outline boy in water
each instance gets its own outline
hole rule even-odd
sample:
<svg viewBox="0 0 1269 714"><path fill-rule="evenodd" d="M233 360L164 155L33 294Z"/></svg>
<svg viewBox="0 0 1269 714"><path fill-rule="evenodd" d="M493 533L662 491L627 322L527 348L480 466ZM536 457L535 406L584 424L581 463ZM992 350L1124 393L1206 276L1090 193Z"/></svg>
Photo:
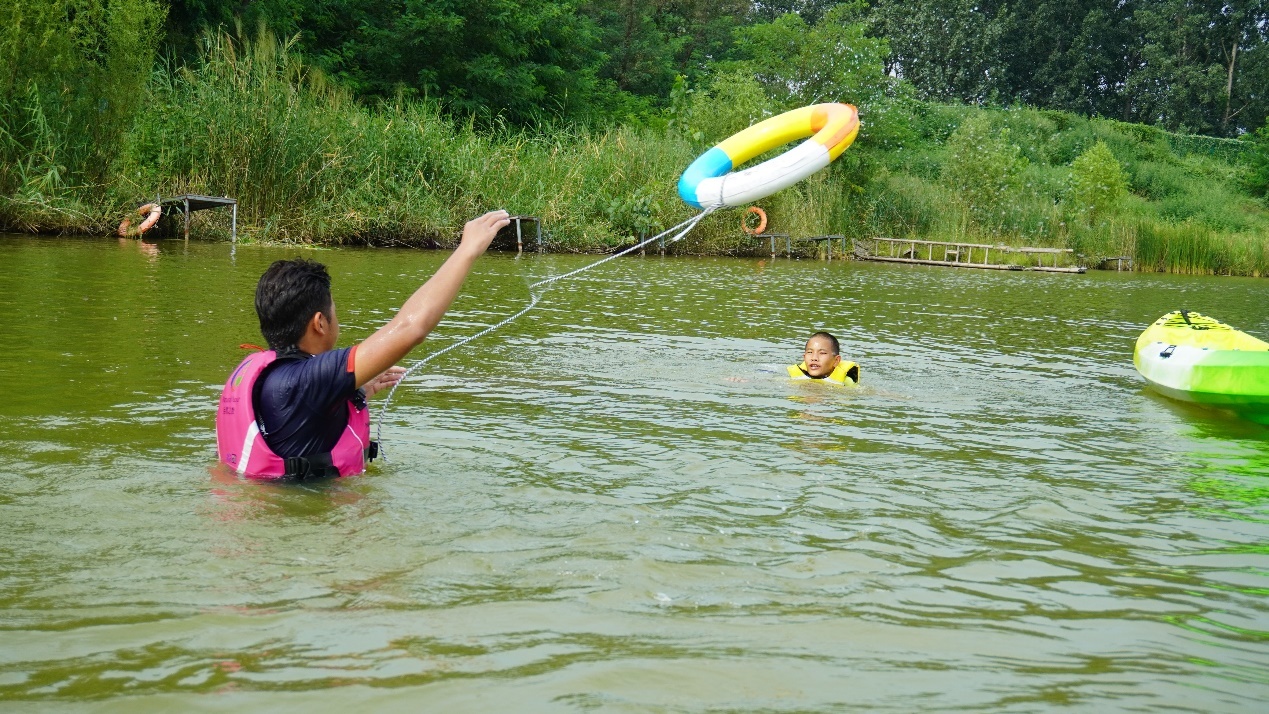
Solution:
<svg viewBox="0 0 1269 714"><path fill-rule="evenodd" d="M789 377L801 379L824 380L839 384L858 384L861 369L858 364L848 361L843 361L840 355L840 348L838 339L830 333L821 331L814 334L807 340L804 351L804 359L801 364L787 366Z"/></svg>
<svg viewBox="0 0 1269 714"><path fill-rule="evenodd" d="M397 383L405 370L394 365L427 337L451 305L477 258L483 254L498 231L510 223L507 211L497 210L471 220L464 227L460 245L430 279L417 289L391 320L360 344L336 350L340 327L330 288L330 277L322 263L300 259L276 261L258 281L255 302L261 329L271 349L247 357L234 371L224 387L217 416L218 457L241 475L298 480L359 473L378 450L369 439L369 415L364 398Z"/></svg>

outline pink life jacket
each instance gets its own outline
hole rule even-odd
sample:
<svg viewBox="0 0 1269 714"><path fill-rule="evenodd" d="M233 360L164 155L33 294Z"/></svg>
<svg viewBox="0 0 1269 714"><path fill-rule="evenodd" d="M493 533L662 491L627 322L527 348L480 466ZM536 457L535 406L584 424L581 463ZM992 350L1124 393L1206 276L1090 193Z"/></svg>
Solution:
<svg viewBox="0 0 1269 714"><path fill-rule="evenodd" d="M325 466L337 471L340 477L364 472L366 460L375 458L376 446L370 439L369 409L363 404L360 408L350 399L348 425L330 453L301 457L283 458L274 453L265 441L255 412L253 398L256 381L265 369L278 359L276 352L269 350L247 356L230 376L223 389L217 414L216 424L219 459L236 470L237 474L263 479L298 478L321 474Z"/></svg>

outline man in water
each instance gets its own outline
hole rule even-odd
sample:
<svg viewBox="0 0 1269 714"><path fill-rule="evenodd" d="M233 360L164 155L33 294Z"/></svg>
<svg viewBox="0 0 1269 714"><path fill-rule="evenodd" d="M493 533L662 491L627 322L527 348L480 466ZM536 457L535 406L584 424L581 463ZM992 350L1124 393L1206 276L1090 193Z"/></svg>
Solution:
<svg viewBox="0 0 1269 714"><path fill-rule="evenodd" d="M471 220L464 227L460 245L431 278L418 288L390 321L360 344L336 350L340 327L330 287L330 277L322 263L300 259L276 261L258 282L255 303L261 330L271 350L246 357L226 383L216 418L219 458L243 476L301 479L361 473L366 461L375 457L376 447L369 439L369 417L364 398L397 383L405 370L394 365L429 335L453 302L476 259L483 254L498 231L510 223L507 211L497 210Z"/></svg>
<svg viewBox="0 0 1269 714"><path fill-rule="evenodd" d="M807 340L804 350L804 359L801 364L788 366L787 370L790 377L797 379L825 380L840 384L858 384L860 369L856 363L842 360L840 353L840 347L838 339L830 333L821 331L814 334Z"/></svg>

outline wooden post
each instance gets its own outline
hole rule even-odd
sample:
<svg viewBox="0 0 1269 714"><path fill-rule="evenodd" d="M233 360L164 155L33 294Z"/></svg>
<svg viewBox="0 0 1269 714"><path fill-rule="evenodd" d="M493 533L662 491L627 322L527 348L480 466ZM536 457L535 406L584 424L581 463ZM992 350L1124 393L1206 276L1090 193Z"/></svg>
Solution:
<svg viewBox="0 0 1269 714"><path fill-rule="evenodd" d="M184 217L184 237L186 241L188 241L189 235L189 224L190 218L189 199L187 197L183 199Z"/></svg>
<svg viewBox="0 0 1269 714"><path fill-rule="evenodd" d="M514 219L516 226L517 248L517 254L522 253L522 240L521 219L517 215Z"/></svg>
<svg viewBox="0 0 1269 714"><path fill-rule="evenodd" d="M236 200L232 205L231 234L231 242L236 243L236 226L237 210L238 206Z"/></svg>

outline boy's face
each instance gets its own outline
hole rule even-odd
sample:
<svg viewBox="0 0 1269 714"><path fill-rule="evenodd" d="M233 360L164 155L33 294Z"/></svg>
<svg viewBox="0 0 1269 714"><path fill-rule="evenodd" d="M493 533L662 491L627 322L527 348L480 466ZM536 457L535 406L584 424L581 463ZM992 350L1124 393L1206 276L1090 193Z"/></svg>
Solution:
<svg viewBox="0 0 1269 714"><path fill-rule="evenodd" d="M807 371L811 377L820 378L828 376L841 361L840 355L834 353L831 342L825 337L812 337L806 344L804 356Z"/></svg>

